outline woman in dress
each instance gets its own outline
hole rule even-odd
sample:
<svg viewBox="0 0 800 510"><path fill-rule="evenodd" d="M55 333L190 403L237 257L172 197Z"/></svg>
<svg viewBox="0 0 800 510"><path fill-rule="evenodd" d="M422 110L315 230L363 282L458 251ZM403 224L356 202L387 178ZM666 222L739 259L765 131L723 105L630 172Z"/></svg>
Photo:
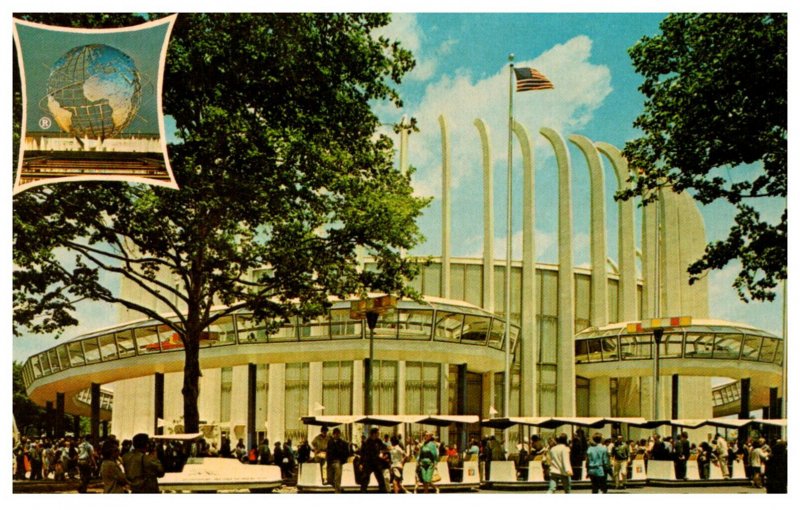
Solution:
<svg viewBox="0 0 800 510"><path fill-rule="evenodd" d="M429 431L424 432L424 440L417 458L417 475L423 486L423 492L426 493L431 489L436 490L433 484L433 480L439 457L438 447L434 441L433 436Z"/></svg>

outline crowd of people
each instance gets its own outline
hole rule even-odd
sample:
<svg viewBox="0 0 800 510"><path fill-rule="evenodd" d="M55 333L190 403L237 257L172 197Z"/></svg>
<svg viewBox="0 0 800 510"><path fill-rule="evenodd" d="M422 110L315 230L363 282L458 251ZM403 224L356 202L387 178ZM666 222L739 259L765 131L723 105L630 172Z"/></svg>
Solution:
<svg viewBox="0 0 800 510"><path fill-rule="evenodd" d="M319 463L321 480L341 493L342 465L352 461L357 484L365 492L373 476L380 492L406 492L403 476L404 463L416 461L414 491L437 491L439 460L447 461L449 480L461 481L463 462L478 459L483 463L485 479L490 479L492 461L515 460L518 480L528 480L529 461L540 460L551 493L559 487L570 493L572 481L582 480L584 464L594 493L606 493L610 484L622 490L630 478L634 459L642 460L646 466L650 460L673 461L676 480L688 479L688 462L696 462L699 479L710 479L711 464L718 466L723 478L730 478L736 459L742 462L751 485L771 493L785 493L787 482L786 442L779 439L768 445L764 437L729 443L721 434L699 444L691 443L685 431L674 438L655 434L637 441L624 439L620 434L605 438L598 431L588 439L581 428L570 437L564 433L545 438L537 434L519 445L516 454L508 455L501 442L491 435L481 440L472 439L464 451L459 452L454 444L446 445L428 431L406 442L398 435L380 437L378 427L371 428L358 444L346 440L337 427L330 433L325 425L310 443L303 439L295 450L290 439L271 445L267 438L248 450L240 438L234 447L225 433L219 446L202 438L192 442L153 441L144 433L120 443L113 435L95 443L90 436L57 440L21 438L13 447L15 480L80 480L78 492L86 492L90 480L100 478L105 492L158 492L158 480L165 472L180 471L189 457L217 456L235 458L244 463L278 465L284 482L296 481L298 465L306 463Z"/></svg>
<svg viewBox="0 0 800 510"><path fill-rule="evenodd" d="M516 458L518 479L527 480L528 460L539 459L542 463L545 479L549 480L549 491L553 493L559 485L568 493L571 489L571 482L583 479L582 469L585 461L588 478L592 481L592 493L607 492L609 482L617 489L624 489L632 473L634 458L643 461L646 470L649 460L673 462L676 480L688 480L688 462L696 462L699 479L710 479L712 465L718 466L723 479L731 479L736 459L741 461L752 487L765 488L770 493L786 493L787 471L786 440L776 440L770 447L765 438L749 438L745 441L730 443L719 433L710 441L703 441L699 445L688 440L688 434L684 431L674 438L670 437L663 438L657 433L638 440L625 440L621 434L605 438L598 431L588 440L582 430L578 430L571 439L564 433L553 436L546 441L536 434L531 437L530 443L519 444ZM481 459L486 462L487 477L491 459L504 459L502 451L498 456L491 445L494 438L490 437L485 442L485 447L481 449Z"/></svg>
<svg viewBox="0 0 800 510"><path fill-rule="evenodd" d="M176 445L152 442L147 434L137 434L130 440L126 440L121 443L112 435L94 443L90 435L78 439L68 438L57 440L32 440L22 437L13 448L15 480L47 480L51 478L56 481L79 480L78 492L85 494L92 479L101 479L104 493L159 493L158 479L166 473L162 459L186 459L182 451L173 454Z"/></svg>

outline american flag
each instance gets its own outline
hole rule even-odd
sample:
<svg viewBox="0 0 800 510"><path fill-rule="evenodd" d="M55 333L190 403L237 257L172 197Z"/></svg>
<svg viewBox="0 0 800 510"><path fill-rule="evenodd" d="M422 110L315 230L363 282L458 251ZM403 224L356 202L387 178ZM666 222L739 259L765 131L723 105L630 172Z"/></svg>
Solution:
<svg viewBox="0 0 800 510"><path fill-rule="evenodd" d="M553 89L554 87L551 81L545 77L542 73L532 68L525 67L521 68L514 68L517 81L517 86L516 91L518 92L532 90L536 90Z"/></svg>

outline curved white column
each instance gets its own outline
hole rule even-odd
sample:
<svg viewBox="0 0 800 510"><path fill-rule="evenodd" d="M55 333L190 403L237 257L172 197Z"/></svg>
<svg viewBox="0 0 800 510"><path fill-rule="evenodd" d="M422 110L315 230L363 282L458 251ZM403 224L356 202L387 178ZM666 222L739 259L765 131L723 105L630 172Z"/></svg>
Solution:
<svg viewBox="0 0 800 510"><path fill-rule="evenodd" d="M558 360L556 378L557 391L556 404L556 414L562 416L575 416L574 311L574 271L572 238L573 234L572 221L572 204L570 158L565 142L559 133L549 128L543 128L539 131L550 143L555 153L558 169L558 206L559 222L558 245L559 249L558 296L558 325L557 354ZM542 299L552 299L552 296L542 296Z"/></svg>
<svg viewBox="0 0 800 510"><path fill-rule="evenodd" d="M494 290L494 241L493 186L493 177L488 127L482 119L475 119L474 124L479 133L482 149L483 187L483 302L483 308L491 313L495 311L494 301L495 297Z"/></svg>
<svg viewBox="0 0 800 510"><path fill-rule="evenodd" d="M592 290L591 295L590 318L592 326L600 327L608 324L608 285L606 227L604 173L599 154L592 141L582 135L572 135L568 139L581 150L585 157L589 171L590 181L590 206L591 218L590 223L591 273Z"/></svg>
<svg viewBox="0 0 800 510"><path fill-rule="evenodd" d="M521 372L520 377L520 402L519 415L531 417L538 408L538 353L537 306L535 278L535 224L533 155L531 139L526 128L518 122L514 122L513 130L519 142L522 154L523 172L523 205L522 209L523 221L522 273L520 335Z"/></svg>
<svg viewBox="0 0 800 510"><path fill-rule="evenodd" d="M617 202L618 224L618 256L619 282L619 322L637 320L636 277L634 230L635 221L633 200L626 200ZM604 142L596 142L595 147L610 160L617 179L618 190L628 189L628 182L629 170L627 161L616 147Z"/></svg>
<svg viewBox="0 0 800 510"><path fill-rule="evenodd" d="M451 178L449 141L447 135L447 128L444 116L440 115L438 119L440 123L442 151L442 248L441 290L440 293L441 297L450 298L450 265L451 251L450 243L451 221L450 194L450 182Z"/></svg>

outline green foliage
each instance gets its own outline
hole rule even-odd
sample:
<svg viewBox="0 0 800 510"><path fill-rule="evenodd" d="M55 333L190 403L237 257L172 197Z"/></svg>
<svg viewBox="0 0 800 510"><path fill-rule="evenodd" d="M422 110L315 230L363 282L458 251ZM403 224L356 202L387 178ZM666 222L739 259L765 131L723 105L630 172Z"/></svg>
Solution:
<svg viewBox="0 0 800 510"><path fill-rule="evenodd" d="M45 415L44 409L38 406L32 401L28 397L26 393L22 375L22 364L13 361L13 395L12 399L14 419L21 434L26 434L29 430L34 429L38 432L42 430L42 425Z"/></svg>
<svg viewBox="0 0 800 510"><path fill-rule="evenodd" d="M655 199L658 187L671 186L676 193L691 189L694 197L705 205L719 199L728 201L738 209L736 222L727 239L709 244L703 257L688 268L693 282L708 270L722 268L731 260L738 259L743 269L733 283L742 299L772 300L778 280L786 278L787 242L787 217L785 212L778 222L764 221L753 206L754 200L770 197L787 197L787 18L785 14L672 14L661 23L661 35L643 38L629 50L635 69L645 78L640 88L646 97L644 111L634 123L645 135L626 144L623 152L632 168L642 169L631 191L618 193L617 198L626 199L638 194L646 204ZM719 170L757 162L762 171L752 180L724 179Z"/></svg>
<svg viewBox="0 0 800 510"><path fill-rule="evenodd" d="M181 143L169 146L169 157L180 191L126 183L72 183L34 188L14 198L14 286L15 324L36 330L53 331L76 320L70 301L83 298L120 304L171 326L181 337L187 349L184 386L186 430L198 430L196 402L200 334L214 319L245 307L264 320L293 314L310 315L321 312L331 297L371 291L410 293L404 284L416 275L416 265L401 254L423 240L415 220L429 201L412 196L410 173L393 168L391 139L375 135L379 122L370 109L370 101L401 101L389 83L398 81L415 64L409 52L388 40L372 38L372 30L390 21L385 14L186 14L178 17L169 46L163 92L164 113L174 116ZM103 274L118 274L156 300L157 308L127 299L105 286ZM356 249L376 258L379 272L365 271L357 262Z"/></svg>

